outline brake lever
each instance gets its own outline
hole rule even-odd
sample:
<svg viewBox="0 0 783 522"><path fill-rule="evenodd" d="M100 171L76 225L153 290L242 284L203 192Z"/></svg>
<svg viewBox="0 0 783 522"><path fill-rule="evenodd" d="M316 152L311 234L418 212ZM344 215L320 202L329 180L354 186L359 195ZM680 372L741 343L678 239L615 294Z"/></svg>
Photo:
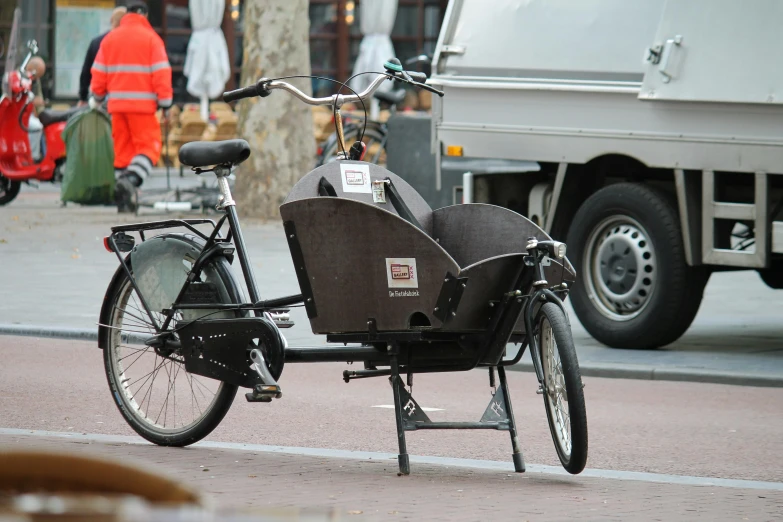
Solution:
<svg viewBox="0 0 783 522"><path fill-rule="evenodd" d="M416 86L433 93L439 96L440 97L444 97L445 93L444 92L426 84L413 81L412 81L408 83L410 83L415 86Z"/></svg>

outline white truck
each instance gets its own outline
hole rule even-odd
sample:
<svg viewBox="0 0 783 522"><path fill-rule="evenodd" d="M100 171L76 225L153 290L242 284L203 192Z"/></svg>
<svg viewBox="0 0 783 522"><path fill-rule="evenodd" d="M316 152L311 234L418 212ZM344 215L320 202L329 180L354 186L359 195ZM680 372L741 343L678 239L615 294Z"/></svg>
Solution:
<svg viewBox="0 0 783 522"><path fill-rule="evenodd" d="M433 99L432 140L438 191L458 188L441 186L441 167L446 156L529 161L537 167L516 173L466 172L461 188L465 201L501 204L531 217L556 238L564 238L579 278L571 295L574 310L589 334L612 347L655 348L675 341L688 329L698 310L709 274L718 270L756 270L769 287L783 288L783 18L782 0L450 0L434 56L431 83L445 91L446 97Z"/></svg>

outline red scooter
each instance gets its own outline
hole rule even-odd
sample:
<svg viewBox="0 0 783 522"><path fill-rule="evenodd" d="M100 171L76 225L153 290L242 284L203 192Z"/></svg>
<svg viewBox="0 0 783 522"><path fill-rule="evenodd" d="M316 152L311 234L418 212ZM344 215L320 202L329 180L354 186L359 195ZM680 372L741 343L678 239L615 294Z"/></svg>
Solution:
<svg viewBox="0 0 783 522"><path fill-rule="evenodd" d="M39 49L35 40L28 42L28 54L18 69L7 68L3 78L0 102L0 205L4 205L12 201L19 194L21 182L42 181L59 182L62 178L62 170L66 157L66 149L62 137L63 130L69 117L84 109L79 107L64 111L44 110L37 116L43 126L42 157L36 162L33 157L30 143L29 120L33 110L33 75L25 71L30 60Z"/></svg>

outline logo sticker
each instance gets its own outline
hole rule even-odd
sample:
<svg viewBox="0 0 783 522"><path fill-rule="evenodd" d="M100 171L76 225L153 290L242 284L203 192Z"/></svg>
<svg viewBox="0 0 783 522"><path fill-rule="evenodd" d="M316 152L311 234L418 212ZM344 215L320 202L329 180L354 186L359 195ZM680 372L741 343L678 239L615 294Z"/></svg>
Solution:
<svg viewBox="0 0 783 522"><path fill-rule="evenodd" d="M389 288L418 288L418 276L415 258L386 258L386 269L388 285ZM413 294L409 292L405 293L397 292L400 294ZM390 296L394 293L390 291Z"/></svg>
<svg viewBox="0 0 783 522"><path fill-rule="evenodd" d="M343 193L364 193L371 194L372 192L371 181L368 164L340 164Z"/></svg>

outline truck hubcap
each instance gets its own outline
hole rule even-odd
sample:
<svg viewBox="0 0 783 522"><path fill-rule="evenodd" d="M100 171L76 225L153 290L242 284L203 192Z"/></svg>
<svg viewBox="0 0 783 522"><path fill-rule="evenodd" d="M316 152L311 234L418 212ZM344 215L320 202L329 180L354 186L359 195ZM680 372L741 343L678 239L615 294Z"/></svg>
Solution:
<svg viewBox="0 0 783 522"><path fill-rule="evenodd" d="M653 246L650 241L648 232L637 222L631 218L617 215L607 218L596 227L588 240L585 254L586 280L590 299L602 314L613 320L628 320L638 315L646 306L654 290L657 276L656 263Z"/></svg>

